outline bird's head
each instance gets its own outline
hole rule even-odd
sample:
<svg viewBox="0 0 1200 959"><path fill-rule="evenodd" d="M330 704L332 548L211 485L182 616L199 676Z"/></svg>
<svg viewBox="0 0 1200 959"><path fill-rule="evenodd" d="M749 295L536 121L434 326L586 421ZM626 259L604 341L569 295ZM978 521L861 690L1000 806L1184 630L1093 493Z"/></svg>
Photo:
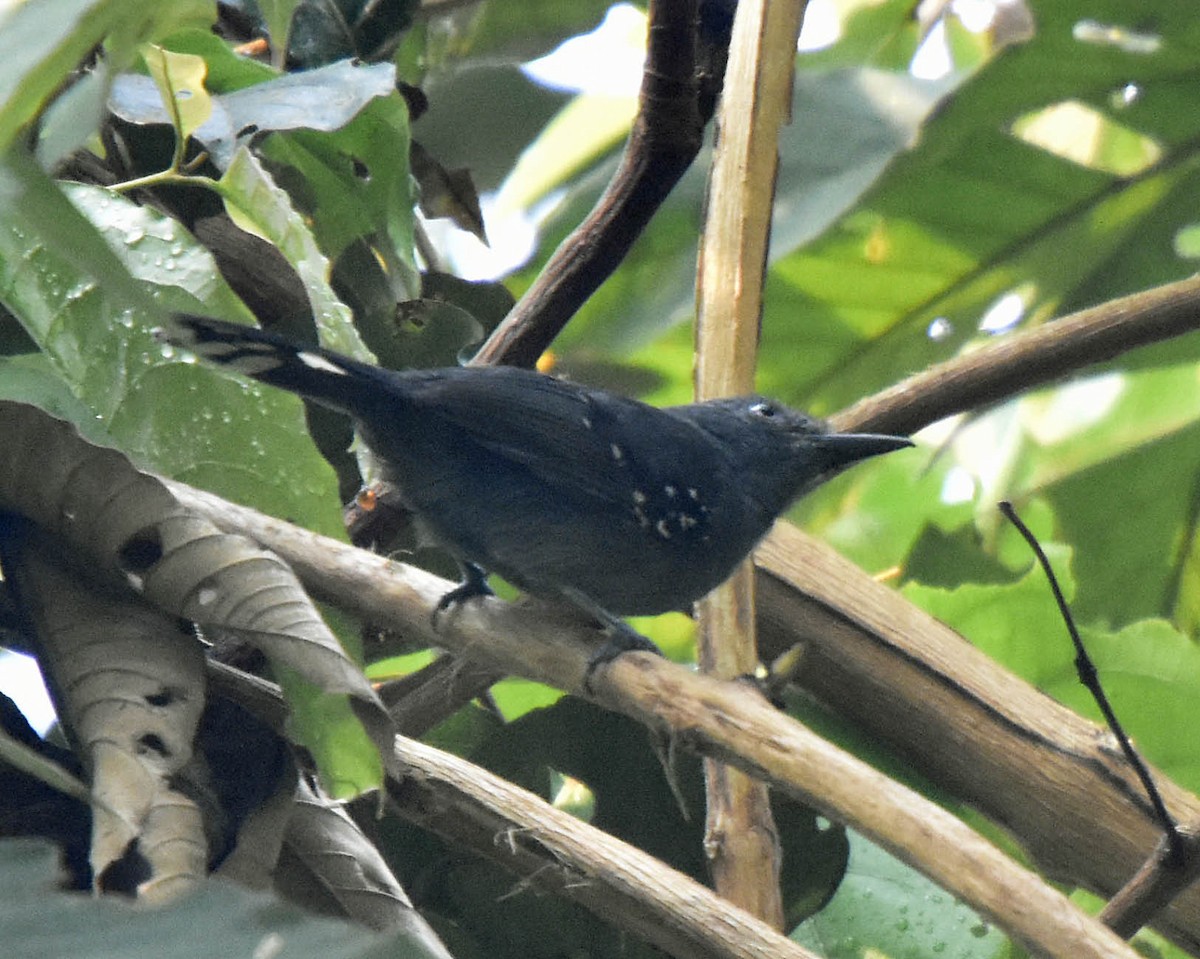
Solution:
<svg viewBox="0 0 1200 959"><path fill-rule="evenodd" d="M748 491L768 510L778 513L799 496L857 461L913 445L908 438L883 434L833 432L825 421L760 396L748 396L709 401L675 409L726 447L734 461L743 469Z"/></svg>

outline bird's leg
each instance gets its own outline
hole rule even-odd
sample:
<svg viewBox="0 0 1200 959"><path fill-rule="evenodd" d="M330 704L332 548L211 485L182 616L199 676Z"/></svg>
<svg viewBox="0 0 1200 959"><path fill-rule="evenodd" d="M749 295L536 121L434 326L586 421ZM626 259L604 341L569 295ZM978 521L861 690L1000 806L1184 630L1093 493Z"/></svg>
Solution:
<svg viewBox="0 0 1200 959"><path fill-rule="evenodd" d="M605 642L594 651L587 661L584 678L584 688L590 690L592 676L597 668L610 662L626 652L638 651L647 652L662 656L662 652L654 642L639 633L623 620L605 610L585 595L574 589L565 589L562 594L570 603L590 615L603 626L606 637Z"/></svg>
<svg viewBox="0 0 1200 959"><path fill-rule="evenodd" d="M432 621L435 628L439 617L446 610L458 604L479 596L491 596L495 594L488 584L486 572L475 563L464 561L460 563L462 578L458 585L443 595L432 613Z"/></svg>

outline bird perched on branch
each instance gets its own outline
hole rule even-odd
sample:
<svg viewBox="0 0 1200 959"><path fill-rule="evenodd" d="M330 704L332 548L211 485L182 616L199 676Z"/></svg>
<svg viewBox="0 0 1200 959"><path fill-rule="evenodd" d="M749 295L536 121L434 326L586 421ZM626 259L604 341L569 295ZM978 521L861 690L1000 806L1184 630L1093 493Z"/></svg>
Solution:
<svg viewBox="0 0 1200 959"><path fill-rule="evenodd" d="M440 600L439 609L489 591L485 573L494 572L529 594L566 601L596 617L609 630L609 643L593 657L593 666L629 649L655 648L617 617L685 609L725 579L795 498L854 461L911 445L909 439L885 435L832 433L825 423L756 395L660 408L513 366L396 371L375 367L325 350L306 348L258 329L189 314L176 314L158 336L218 365L349 414L415 520L421 538L448 551L464 570L462 583Z"/></svg>

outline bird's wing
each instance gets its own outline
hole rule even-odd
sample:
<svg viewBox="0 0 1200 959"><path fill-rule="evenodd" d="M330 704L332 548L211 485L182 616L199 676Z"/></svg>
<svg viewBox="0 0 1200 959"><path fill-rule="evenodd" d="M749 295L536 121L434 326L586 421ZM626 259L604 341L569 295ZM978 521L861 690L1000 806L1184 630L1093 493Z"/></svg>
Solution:
<svg viewBox="0 0 1200 959"><path fill-rule="evenodd" d="M703 475L712 469L713 448L703 433L691 424L651 406L511 367L483 370L442 371L446 376L409 376L409 399L450 436L459 431L465 439L511 462L519 463L545 481L615 502L626 503L642 485L670 483L669 476Z"/></svg>

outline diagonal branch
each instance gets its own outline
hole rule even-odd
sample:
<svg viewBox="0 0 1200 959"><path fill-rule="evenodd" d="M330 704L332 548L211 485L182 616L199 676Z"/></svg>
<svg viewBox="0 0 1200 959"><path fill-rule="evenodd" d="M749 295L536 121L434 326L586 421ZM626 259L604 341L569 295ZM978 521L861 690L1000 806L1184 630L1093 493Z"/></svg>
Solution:
<svg viewBox="0 0 1200 959"><path fill-rule="evenodd" d="M1019 866L951 814L808 731L737 682L717 681L649 655L627 654L591 678L596 702L671 734L683 746L733 765L856 829L916 867L1039 954L1074 959L1135 956L1120 940L1088 917L1036 875ZM532 602L508 603L489 597L462 606L435 636L428 615L449 584L439 578L255 513L174 482L170 485L176 495L220 524L233 524L285 557L319 597L333 601L359 616L468 657L582 695L588 659L598 637L593 626L579 624L576 614ZM932 629L940 625L858 571L859 576L906 610L897 622ZM1084 794L1094 806L1099 753L1073 772L1088 779ZM1180 803L1191 803L1200 816L1200 802L1182 793ZM1078 727L1095 728L1059 707ZM1097 827L1094 808L1082 826ZM1028 800L1032 811L1041 808L1036 797ZM1060 813L1053 801L1043 808Z"/></svg>
<svg viewBox="0 0 1200 959"><path fill-rule="evenodd" d="M1140 347L1200 329L1200 277L1193 277L1112 300L1001 339L974 351L936 365L856 403L831 418L838 429L910 434L946 416L982 407L1047 384Z"/></svg>
<svg viewBox="0 0 1200 959"><path fill-rule="evenodd" d="M531 367L584 302L617 267L641 232L699 152L706 116L702 115L698 46L698 0L652 0L648 10L648 43L639 110L616 174L590 214L559 246L535 281L471 361L478 366L497 362Z"/></svg>

